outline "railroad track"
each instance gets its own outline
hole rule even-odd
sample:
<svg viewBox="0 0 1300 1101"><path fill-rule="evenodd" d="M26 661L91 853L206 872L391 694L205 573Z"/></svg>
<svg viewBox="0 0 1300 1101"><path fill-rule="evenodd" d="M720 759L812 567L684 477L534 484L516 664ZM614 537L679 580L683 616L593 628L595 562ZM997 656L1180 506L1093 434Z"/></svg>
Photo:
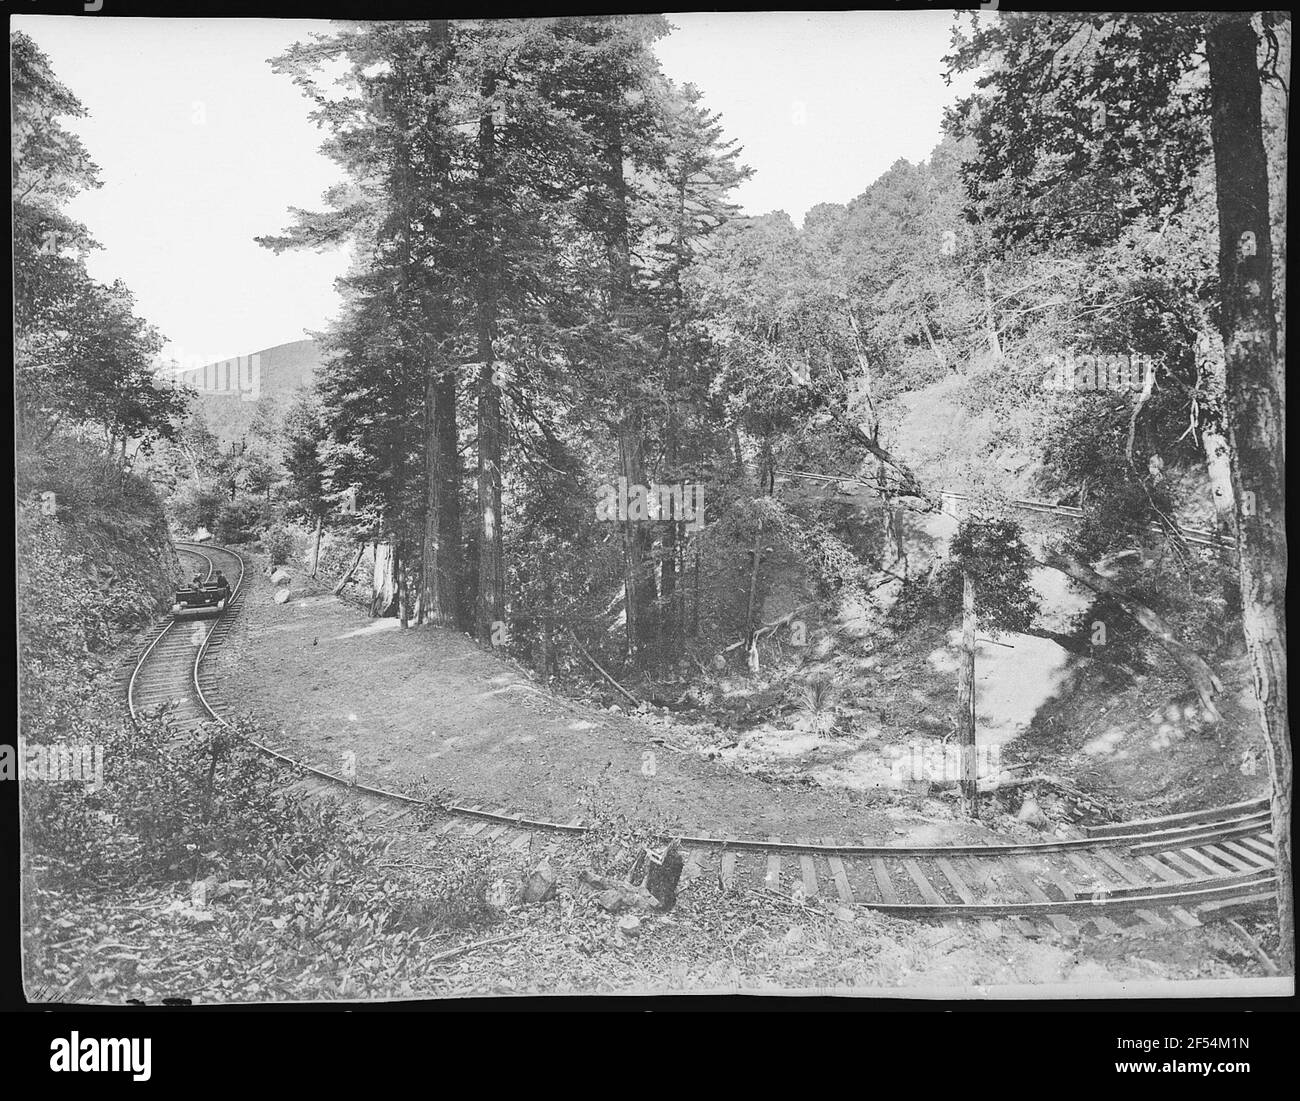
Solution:
<svg viewBox="0 0 1300 1101"><path fill-rule="evenodd" d="M819 897L837 906L863 906L904 917L943 920L1006 918L1031 935L1045 924L1068 936L1088 925L1107 935L1134 928L1196 927L1206 913L1230 904L1271 898L1276 882L1269 802L1264 798L1229 806L1089 829L1085 837L1011 845L893 846L853 840L718 837L692 831L677 835L686 863L697 874L715 875L724 890L765 892L800 904ZM211 573L220 563L235 579L225 612L207 620L167 619L149 635L127 685L130 715L170 702L177 725L193 729L211 721L230 726L214 705L218 697L203 662L226 638L250 585L243 557L230 549L181 544L181 551ZM442 835L496 843L517 851L557 852L564 837L586 834L592 828L580 815L565 823L539 820L496 806L451 804L435 828ZM432 804L412 796L375 787L306 764L270 745L253 740L254 747L297 771L294 787L310 795L333 794L358 806L365 821L384 826Z"/></svg>

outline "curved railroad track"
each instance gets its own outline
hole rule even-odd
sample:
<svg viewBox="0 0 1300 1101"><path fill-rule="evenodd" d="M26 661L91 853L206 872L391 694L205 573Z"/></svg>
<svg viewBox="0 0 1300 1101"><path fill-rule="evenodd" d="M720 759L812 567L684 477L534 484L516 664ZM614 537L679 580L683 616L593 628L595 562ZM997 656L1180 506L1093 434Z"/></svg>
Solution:
<svg viewBox="0 0 1300 1101"><path fill-rule="evenodd" d="M849 840L680 836L685 861L716 877L725 891L764 891L798 903L820 896L842 906L863 906L901 916L944 920L1006 918L1033 934L1032 921L1046 922L1063 934L1078 934L1081 922L1104 934L1121 933L1128 922L1151 929L1202 924L1198 915L1231 903L1271 898L1276 882L1269 801L1265 797L1235 805L1089 829L1084 837L1027 844L939 846L887 846ZM231 726L213 705L215 693L203 666L204 658L225 641L248 587L243 556L226 548L180 543L180 553L203 565L209 576L221 563L235 578L225 611L210 619L167 618L151 632L127 683L127 701L131 716L169 702L177 725L191 730L209 721ZM455 804L438 807L448 818L437 827L439 834L496 842L520 852L542 841L544 853L557 851L564 835L582 835L593 829L580 816L564 823L529 818L503 807ZM249 739L258 750L293 768L301 777L294 786L312 795L332 792L360 805L365 821L393 822L431 804L419 798L360 783L301 762L268 745Z"/></svg>

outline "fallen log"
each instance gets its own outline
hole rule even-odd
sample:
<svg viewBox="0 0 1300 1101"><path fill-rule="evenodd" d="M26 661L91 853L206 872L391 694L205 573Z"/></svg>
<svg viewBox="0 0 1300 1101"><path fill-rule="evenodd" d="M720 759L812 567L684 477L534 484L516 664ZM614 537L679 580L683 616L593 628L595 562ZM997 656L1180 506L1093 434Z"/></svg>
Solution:
<svg viewBox="0 0 1300 1101"><path fill-rule="evenodd" d="M605 670L587 651L578 641L576 637L570 631L570 637L574 644L591 665L622 694L639 707L641 702L638 698L626 689Z"/></svg>

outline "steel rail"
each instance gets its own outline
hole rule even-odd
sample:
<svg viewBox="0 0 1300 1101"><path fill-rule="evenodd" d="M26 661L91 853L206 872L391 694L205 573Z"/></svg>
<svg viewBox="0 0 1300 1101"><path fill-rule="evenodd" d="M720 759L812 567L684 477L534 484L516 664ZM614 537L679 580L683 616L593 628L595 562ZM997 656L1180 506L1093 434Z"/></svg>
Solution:
<svg viewBox="0 0 1300 1101"><path fill-rule="evenodd" d="M1267 799L1255 799L1233 805L1102 827L1107 833L1095 836L1020 844L934 846L869 845L664 834L662 840L673 840L687 848L719 849L725 852L746 850L806 857L890 859L902 861L964 857L991 861L1056 853L1120 852L1133 856L1170 852L1242 837L1268 837L1271 821ZM975 917L1095 914L1098 908L1131 910L1154 906L1176 907L1255 896L1276 886L1276 869L1261 866L1255 870L1172 882L1141 885L1131 878L1127 885L1096 890L1080 887L1064 900L1038 898L1027 902L863 902L871 909L911 916ZM411 795L353 781L294 758L252 737L244 737L253 748L304 774L350 792L382 800L436 809L454 818L474 819L528 832L583 835L594 829L579 818L565 824L455 803L437 804ZM240 552L212 546L211 551L234 559L239 573L226 605L194 656L191 679L196 700L205 714L228 729L236 730L208 698L199 679L204 660L221 640L216 637L219 623L237 610L237 599L245 592L246 564ZM146 647L132 675L128 701L139 672L164 636L173 628L174 619Z"/></svg>

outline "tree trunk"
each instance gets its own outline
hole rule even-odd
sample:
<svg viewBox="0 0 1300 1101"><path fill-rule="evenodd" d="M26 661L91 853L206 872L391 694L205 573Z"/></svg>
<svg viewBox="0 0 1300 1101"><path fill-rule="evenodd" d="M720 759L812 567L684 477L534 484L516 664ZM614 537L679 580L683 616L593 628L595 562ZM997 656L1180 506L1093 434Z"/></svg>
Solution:
<svg viewBox="0 0 1300 1101"><path fill-rule="evenodd" d="M606 128L603 155L608 212L604 228L608 283L607 292L610 322L615 326L631 328L631 320L624 312L632 285L627 186L624 171L625 150L621 123L617 116L611 113ZM649 542L648 528L629 518L623 524L624 580L628 654L631 661L638 665L643 661L646 641L653 637L652 577L647 574L645 563ZM633 410L617 426L621 473L629 487L646 484L645 475L643 425L640 415ZM624 407L635 410L636 398L629 392L624 397Z"/></svg>
<svg viewBox="0 0 1300 1101"><path fill-rule="evenodd" d="M1197 416L1218 531L1236 536L1235 501L1231 469L1231 450L1227 433L1226 368L1223 346L1220 335L1203 328L1198 336L1197 349L1199 406Z"/></svg>
<svg viewBox="0 0 1300 1101"><path fill-rule="evenodd" d="M421 552L420 618L438 626L453 627L458 625L457 605L461 580L460 573L458 466L459 462L456 437L455 378L451 371L441 372L431 366L426 383L425 405L426 453L425 521Z"/></svg>
<svg viewBox="0 0 1300 1101"><path fill-rule="evenodd" d="M548 565L544 560L540 565L546 576L543 586L543 607L541 613L540 638L540 670L544 683L549 681L554 646L553 639L553 607L554 593Z"/></svg>
<svg viewBox="0 0 1300 1101"><path fill-rule="evenodd" d="M663 662L674 663L681 658L682 632L682 619L679 613L680 591L679 571L680 567L682 531L680 516L659 517L663 530L658 567L659 594L658 613L658 655ZM670 477L676 478L678 471L678 430L676 409L671 396L676 390L677 383L674 373L670 372L668 383L669 405L664 426L664 465Z"/></svg>
<svg viewBox="0 0 1300 1101"><path fill-rule="evenodd" d="M700 570L701 552L697 542L694 556L693 573L693 591L691 625L690 632L692 638L698 638L699 632L700 584Z"/></svg>
<svg viewBox="0 0 1300 1101"><path fill-rule="evenodd" d="M406 581L406 568L405 557L401 552L401 539L393 544L393 568L395 576L397 612L401 628L405 630L409 625L408 602L408 593Z"/></svg>
<svg viewBox="0 0 1300 1101"><path fill-rule="evenodd" d="M496 170L497 146L494 97L498 86L495 75L487 74L481 82L478 139L478 230L482 243L477 290L477 355L479 362L477 419L477 475L476 479L478 563L475 606L475 629L479 644L490 647L497 624L504 621L504 576L503 572L502 503L501 379L497 375L493 343L497 321L497 294L494 205L497 201Z"/></svg>
<svg viewBox="0 0 1300 1101"><path fill-rule="evenodd" d="M1208 30L1206 55L1210 74L1211 124L1220 237L1219 264L1222 332L1226 358L1229 439L1236 507L1236 527L1244 633L1253 668L1257 714L1266 743L1272 783L1273 836L1276 855L1280 966L1289 973L1294 968L1294 924L1291 840L1292 751L1289 738L1285 608L1287 554L1285 520L1284 362L1274 310L1273 270L1268 171L1262 131L1258 43L1249 12L1220 14Z"/></svg>
<svg viewBox="0 0 1300 1101"><path fill-rule="evenodd" d="M946 374L951 366L952 373L959 374L955 364L949 364L938 347L925 315L920 315L921 326L931 351L942 371Z"/></svg>
<svg viewBox="0 0 1300 1101"><path fill-rule="evenodd" d="M986 264L983 270L983 288L986 330L990 353L996 359L1002 359L1002 351L997 327L992 295L991 266Z"/></svg>
<svg viewBox="0 0 1300 1101"><path fill-rule="evenodd" d="M392 615L397 605L397 591L396 558L393 543L387 540L374 543L374 561L372 573L372 594L370 604L370 615L374 617L386 617Z"/></svg>
<svg viewBox="0 0 1300 1101"><path fill-rule="evenodd" d="M319 567L320 551L322 539L323 517L318 514L316 520L313 555L310 575L314 580L317 576Z"/></svg>
<svg viewBox="0 0 1300 1101"><path fill-rule="evenodd" d="M505 617L503 546L501 525L502 489L501 407L499 389L492 377L494 370L490 336L485 335L486 326L481 326L479 352L483 365L480 371L477 414L478 444L477 490L478 532L478 570L475 614L476 632L480 645L490 645L496 623L503 622Z"/></svg>
<svg viewBox="0 0 1300 1101"><path fill-rule="evenodd" d="M645 642L653 636L653 577L646 568L649 534L647 524L631 519L631 508L622 531L627 639L629 659L637 665L645 658ZM647 484L639 419L631 416L620 431L619 442L621 475L626 481L630 498L634 486Z"/></svg>
<svg viewBox="0 0 1300 1101"><path fill-rule="evenodd" d="M962 772L960 788L962 812L967 818L978 819L978 794L976 758L975 685L976 605L976 588L973 576L968 570L963 570L963 605L961 651L958 670L958 739L961 751Z"/></svg>

